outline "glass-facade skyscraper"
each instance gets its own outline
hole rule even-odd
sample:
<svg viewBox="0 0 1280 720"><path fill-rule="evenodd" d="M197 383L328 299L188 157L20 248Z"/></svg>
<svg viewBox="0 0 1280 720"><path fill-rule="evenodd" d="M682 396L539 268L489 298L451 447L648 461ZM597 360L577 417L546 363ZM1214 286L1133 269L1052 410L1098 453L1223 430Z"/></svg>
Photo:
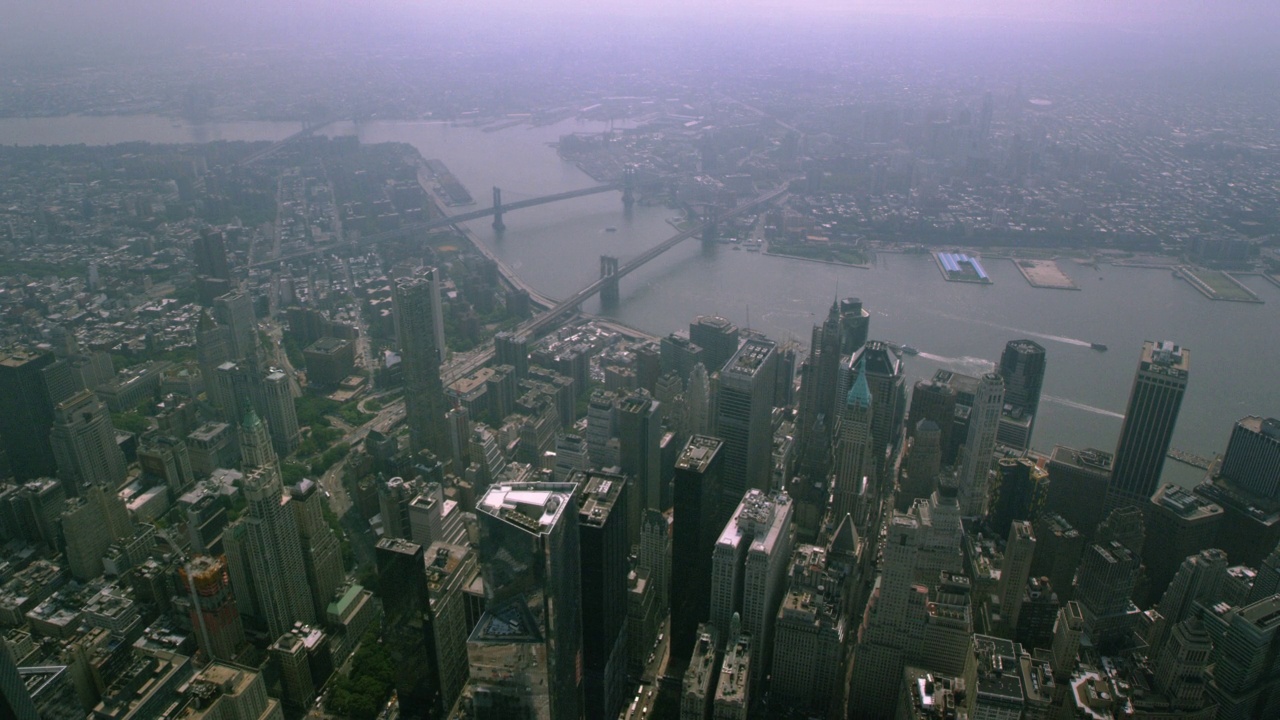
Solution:
<svg viewBox="0 0 1280 720"><path fill-rule="evenodd" d="M476 720L527 718L538 720L575 720L583 715L583 648L578 516L575 483L540 482L493 485L475 505L479 526L479 549L485 592L486 610L467 642L472 686L472 704Z"/></svg>
<svg viewBox="0 0 1280 720"><path fill-rule="evenodd" d="M1188 349L1166 341L1145 341L1143 347L1115 454L1106 503L1108 509L1123 506L1143 507L1157 488L1189 377L1190 353Z"/></svg>

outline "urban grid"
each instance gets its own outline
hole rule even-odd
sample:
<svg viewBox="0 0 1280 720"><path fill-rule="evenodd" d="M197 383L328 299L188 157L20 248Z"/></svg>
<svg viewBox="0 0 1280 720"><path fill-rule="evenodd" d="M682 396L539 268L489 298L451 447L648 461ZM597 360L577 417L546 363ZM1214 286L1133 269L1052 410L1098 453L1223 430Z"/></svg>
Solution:
<svg viewBox="0 0 1280 720"><path fill-rule="evenodd" d="M27 720L418 720L1235 720L1280 718L1280 409L1271 390L1184 402L1234 348L1190 346L1170 322L1125 347L1012 329L981 358L952 362L905 343L892 297L860 288L888 262L926 259L931 272L914 280L978 298L1003 283L1064 302L1090 294L1103 267L1153 274L1208 312L1259 311L1239 332L1257 334L1280 281L1280 144L1273 88L1090 81L1074 66L1010 69L999 49L951 67L953 46L900 54L887 39L847 57L842 34L760 38L771 57L741 58L730 39L709 36L685 58L662 54L685 31L636 35L622 51L591 35L568 50L532 31L511 48L423 47L397 35L378 48L344 40L322 48L296 37L187 48L172 64L127 59L15 65L0 99L0 717ZM715 301L646 323L622 319L635 295L664 290L658 257L771 266L779 286L837 275L843 284L796 311L761 294L737 322ZM556 143L526 143L573 183L507 192L405 137L369 139L384 118L436 127L469 148L550 127ZM1072 447L1045 431L1054 372L1120 354L1128 367L1104 447ZM582 201L606 209L583 275L549 291L508 254L524 217L574 214ZM65 119L157 118L166 129L277 121L291 132L250 140L23 142L16 127ZM1175 446L1176 428L1207 405L1233 414L1207 457ZM610 245L642 211L665 213L667 240ZM761 330L759 317L786 310L804 316L806 338ZM1256 360L1242 386L1274 385L1274 354ZM935 308L961 324L979 305ZM204 63L218 72L197 82L184 68ZM569 251L547 246L542 255L565 265Z"/></svg>

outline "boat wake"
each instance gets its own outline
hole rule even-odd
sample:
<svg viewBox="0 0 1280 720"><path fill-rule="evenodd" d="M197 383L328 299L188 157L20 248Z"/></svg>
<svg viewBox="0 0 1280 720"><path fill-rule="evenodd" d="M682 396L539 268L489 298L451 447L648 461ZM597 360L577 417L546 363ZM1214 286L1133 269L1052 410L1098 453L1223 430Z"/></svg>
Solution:
<svg viewBox="0 0 1280 720"><path fill-rule="evenodd" d="M1041 398L1050 402L1067 407L1122 420L1126 417L1122 414L1063 398L1042 394Z"/></svg>
<svg viewBox="0 0 1280 720"><path fill-rule="evenodd" d="M1087 348L1091 347L1091 343L1080 339L1032 331L1000 324L976 318L955 316L943 313L939 313L942 317L953 320L972 322L1039 339Z"/></svg>
<svg viewBox="0 0 1280 720"><path fill-rule="evenodd" d="M938 355L921 351L917 356L941 364L971 370L977 373L987 372L994 368L994 363L988 359L971 356L966 356L957 358Z"/></svg>

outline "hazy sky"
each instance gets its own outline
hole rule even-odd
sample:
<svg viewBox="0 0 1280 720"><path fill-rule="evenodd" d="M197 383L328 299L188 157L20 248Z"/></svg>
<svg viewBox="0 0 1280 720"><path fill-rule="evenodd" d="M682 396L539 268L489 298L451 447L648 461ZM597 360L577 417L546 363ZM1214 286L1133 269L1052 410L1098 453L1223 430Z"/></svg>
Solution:
<svg viewBox="0 0 1280 720"><path fill-rule="evenodd" d="M568 18L577 26L595 20L617 19L696 23L718 20L741 25L789 18L794 22L856 23L888 17L904 20L968 18L971 24L985 22L1006 30L1028 22L1089 26L1206 38L1237 35L1259 39L1280 28L1280 3L1275 0L0 0L0 40L7 41L7 52L58 48L79 43L132 46L147 40L205 40L212 36L245 36L302 35L328 29L351 33L406 33L418 28L454 27L469 20L509 22L516 18L528 28L545 18L545 28L555 29Z"/></svg>

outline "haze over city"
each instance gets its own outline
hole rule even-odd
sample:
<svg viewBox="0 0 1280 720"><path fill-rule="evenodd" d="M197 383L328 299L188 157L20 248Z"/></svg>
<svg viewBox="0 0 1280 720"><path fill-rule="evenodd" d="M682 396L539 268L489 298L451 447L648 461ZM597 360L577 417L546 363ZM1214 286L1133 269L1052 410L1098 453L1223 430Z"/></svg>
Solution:
<svg viewBox="0 0 1280 720"><path fill-rule="evenodd" d="M1262 720L1280 716L1280 390L1269 367L1280 337L1280 6L1270 2L928 0L550 1L127 0L0 1L0 707L0 716L26 719L837 720Z"/></svg>

